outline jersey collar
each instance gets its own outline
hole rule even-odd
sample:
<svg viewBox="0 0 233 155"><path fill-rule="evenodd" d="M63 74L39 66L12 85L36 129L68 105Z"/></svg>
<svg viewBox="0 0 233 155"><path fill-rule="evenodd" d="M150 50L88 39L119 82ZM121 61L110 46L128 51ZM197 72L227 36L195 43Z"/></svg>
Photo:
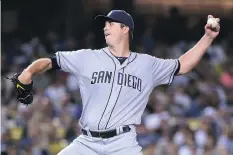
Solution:
<svg viewBox="0 0 233 155"><path fill-rule="evenodd" d="M103 51L107 54L113 59L115 64L119 64L117 66L121 67L119 68L124 68L125 67L130 63L135 60L135 59L137 55L136 53L130 51L130 55L129 56L122 65L121 63L120 65L119 60L117 60L117 59L112 53L109 49L110 48L106 47L102 49L104 50Z"/></svg>

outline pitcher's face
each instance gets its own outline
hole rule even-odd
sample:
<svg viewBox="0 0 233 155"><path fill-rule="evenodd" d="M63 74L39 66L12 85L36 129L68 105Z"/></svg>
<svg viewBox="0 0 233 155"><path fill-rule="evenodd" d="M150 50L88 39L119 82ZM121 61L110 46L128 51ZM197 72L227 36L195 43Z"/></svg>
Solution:
<svg viewBox="0 0 233 155"><path fill-rule="evenodd" d="M104 32L106 43L109 46L111 46L115 45L121 41L124 36L125 32L125 30L121 27L121 23L114 22L108 21L105 22Z"/></svg>

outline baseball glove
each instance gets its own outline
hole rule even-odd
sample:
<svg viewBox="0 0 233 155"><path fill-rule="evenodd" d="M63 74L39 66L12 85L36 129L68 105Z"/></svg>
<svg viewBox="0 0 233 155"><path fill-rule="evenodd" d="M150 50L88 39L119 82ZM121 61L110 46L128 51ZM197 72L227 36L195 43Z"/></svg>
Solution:
<svg viewBox="0 0 233 155"><path fill-rule="evenodd" d="M19 73L15 73L17 74L14 74L12 78L4 77L5 78L11 80L12 83L13 81L14 87L16 90L16 97L18 100L20 102L26 105L28 105L32 103L33 99L33 82L30 82L32 83L26 85L21 83L18 79Z"/></svg>

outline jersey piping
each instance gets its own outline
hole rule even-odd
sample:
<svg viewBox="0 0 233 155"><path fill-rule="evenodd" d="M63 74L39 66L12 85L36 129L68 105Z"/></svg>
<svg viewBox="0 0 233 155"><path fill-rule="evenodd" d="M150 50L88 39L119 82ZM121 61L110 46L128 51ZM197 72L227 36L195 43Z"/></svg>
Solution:
<svg viewBox="0 0 233 155"><path fill-rule="evenodd" d="M110 98L112 94L113 86L115 78L116 69L116 65L112 57L108 55L107 53L107 52L104 51L103 49L104 53L106 53L107 55L109 57L110 57L113 62L115 67L114 72L113 80L110 93L108 99L107 103L103 112L100 120L98 124L98 129L99 131L99 126L105 112L109 103Z"/></svg>

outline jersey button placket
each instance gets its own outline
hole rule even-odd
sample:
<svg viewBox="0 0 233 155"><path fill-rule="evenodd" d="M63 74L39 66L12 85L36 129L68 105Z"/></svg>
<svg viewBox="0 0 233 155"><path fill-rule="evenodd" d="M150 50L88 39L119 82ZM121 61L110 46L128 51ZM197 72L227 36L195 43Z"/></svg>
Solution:
<svg viewBox="0 0 233 155"><path fill-rule="evenodd" d="M119 68L122 66L118 65L117 67L117 71L115 79L116 79L115 83L114 84L114 90L113 88L114 91L114 95L115 93L113 100L111 101L115 103L117 99L118 95L120 92L119 92L121 88L121 85L118 84L118 79L119 81L118 77L119 79L118 75L119 73L123 73L121 69Z"/></svg>
<svg viewBox="0 0 233 155"><path fill-rule="evenodd" d="M119 68L120 66L119 64L117 67L115 78L116 79L113 85L113 91L112 95L110 99L110 103L109 105L111 108L111 112L109 116L108 114L107 118L110 120L107 122L106 128L108 128L111 123L112 112L113 114L114 112L114 110L116 105L119 100L120 94L119 94L121 90L121 88L122 86L118 84L118 73L123 73L121 69Z"/></svg>

